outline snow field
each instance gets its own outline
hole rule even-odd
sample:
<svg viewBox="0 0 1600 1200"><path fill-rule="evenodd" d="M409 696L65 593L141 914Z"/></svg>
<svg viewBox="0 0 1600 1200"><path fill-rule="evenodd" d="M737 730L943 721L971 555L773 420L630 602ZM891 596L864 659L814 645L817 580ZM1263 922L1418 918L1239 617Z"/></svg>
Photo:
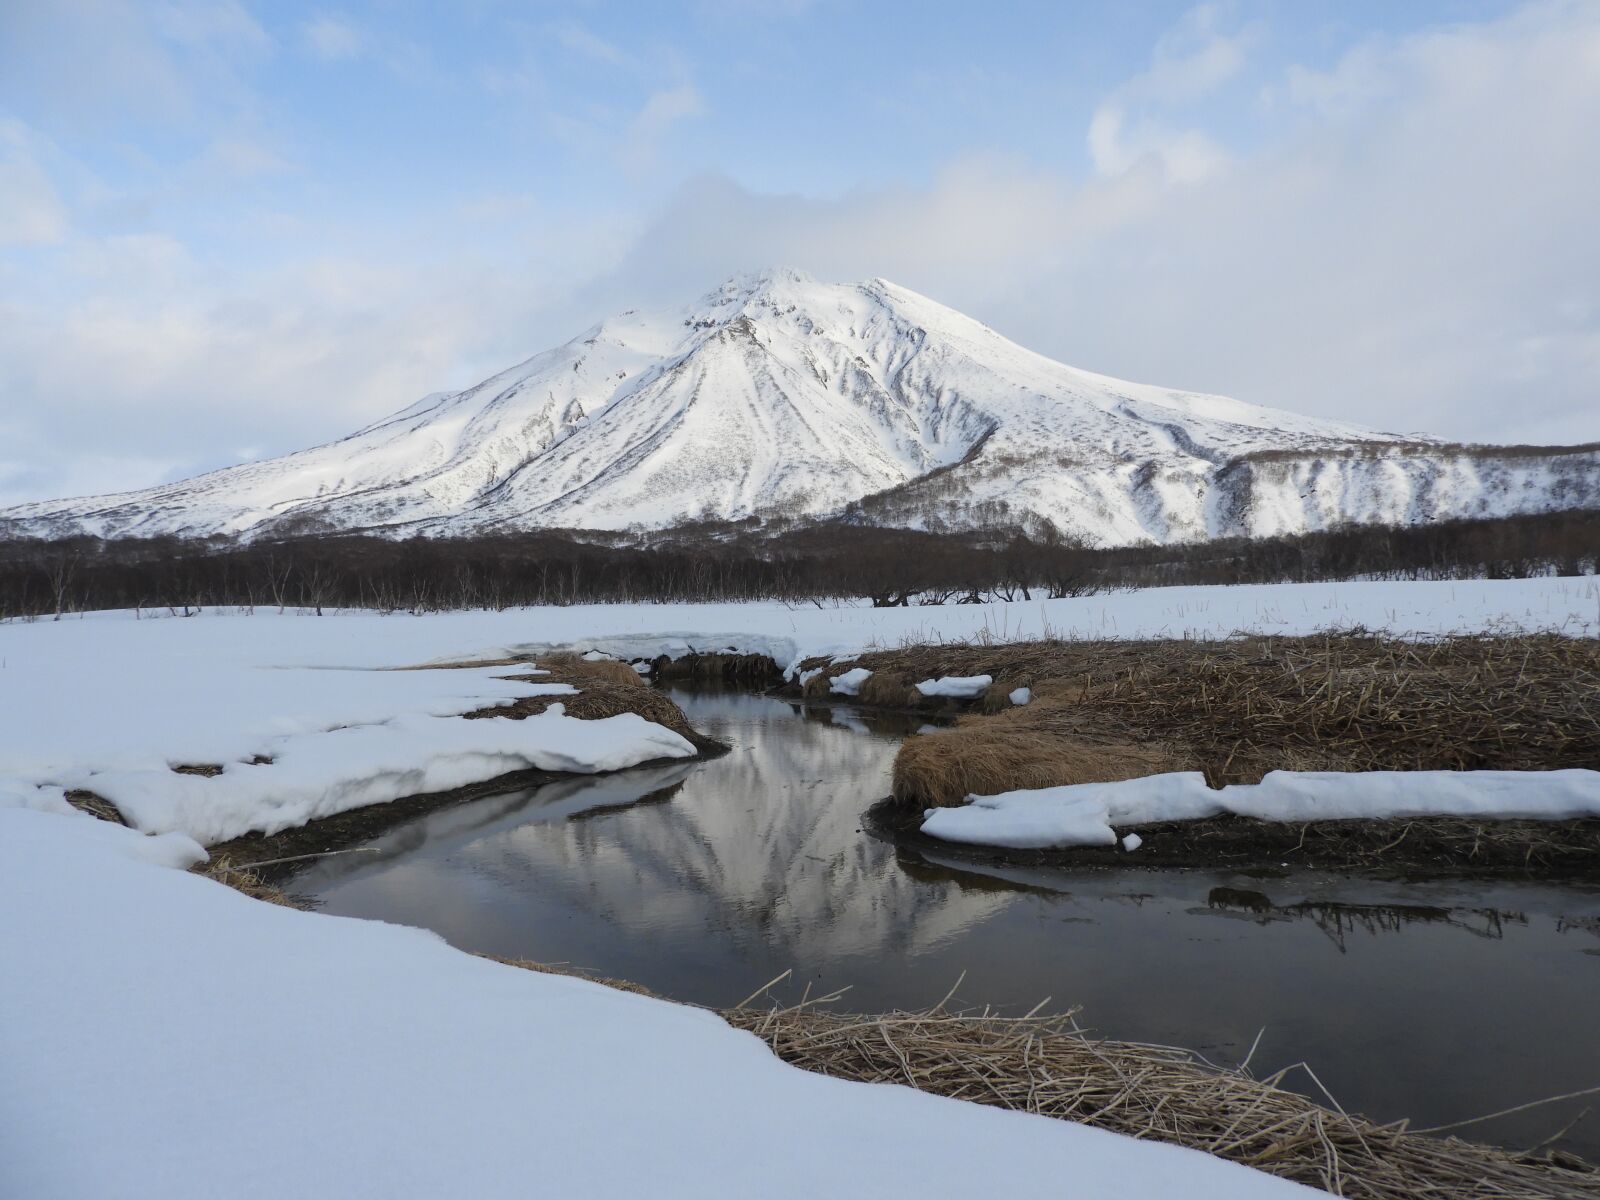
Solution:
<svg viewBox="0 0 1600 1200"><path fill-rule="evenodd" d="M640 997L581 980L521 970L455 951L430 932L267 905L180 869L199 849L176 835L157 839L83 816L0 808L0 907L25 918L0 923L0 1172L6 1194L37 1200L182 1200L211 1196L332 1198L585 1196L592 1197L1047 1196L1265 1200L1315 1194L1297 1185L1189 1150L890 1086L848 1083L784 1066L760 1041L703 1010Z"/></svg>
<svg viewBox="0 0 1600 1200"><path fill-rule="evenodd" d="M527 765L566 770L610 770L656 757L686 757L688 744L652 725L574 721L555 711L522 721L456 721L460 714L558 688L509 678L527 667L408 670L388 669L571 649L631 661L713 652L766 654L795 676L803 658L852 656L878 645L985 639L1218 637L1244 631L1288 636L1356 626L1415 637L1491 629L1555 631L1585 637L1600 631L1600 588L1593 579L1540 578L1508 581L1356 583L1154 589L1027 603L887 609L756 604L590 606L433 614L205 612L186 618L118 612L48 621L0 623L0 695L27 699L10 705L0 729L0 805L61 808L64 789L87 788L125 805L142 829L214 840L251 829L279 829L351 806L475 782ZM213 780L176 775L172 766L215 763L225 770ZM928 680L936 689L976 684Z"/></svg>

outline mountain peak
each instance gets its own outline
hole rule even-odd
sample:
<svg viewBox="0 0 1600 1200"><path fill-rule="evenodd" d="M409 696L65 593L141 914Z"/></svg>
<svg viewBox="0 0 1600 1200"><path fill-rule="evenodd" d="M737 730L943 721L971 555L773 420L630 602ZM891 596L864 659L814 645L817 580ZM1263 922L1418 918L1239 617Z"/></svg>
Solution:
<svg viewBox="0 0 1600 1200"><path fill-rule="evenodd" d="M827 516L919 528L1045 527L1103 545L1296 532L1348 521L1487 516L1598 501L1597 454L1492 456L1210 396L1130 383L1077 370L1024 349L968 317L884 279L833 285L781 266L732 276L685 310L625 313L462 392L429 398L337 442L143 491L21 506L0 514L0 529L18 535L273 533L326 529L461 534L555 526L606 529L661 526L692 518Z"/></svg>

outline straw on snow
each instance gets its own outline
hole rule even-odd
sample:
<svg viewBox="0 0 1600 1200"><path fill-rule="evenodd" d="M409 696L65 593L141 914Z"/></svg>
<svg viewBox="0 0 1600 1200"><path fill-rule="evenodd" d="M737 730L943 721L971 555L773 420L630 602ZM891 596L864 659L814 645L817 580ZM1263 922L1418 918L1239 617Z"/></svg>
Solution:
<svg viewBox="0 0 1600 1200"><path fill-rule="evenodd" d="M780 1058L805 1069L857 1081L897 1083L959 1099L1077 1121L1139 1138L1152 1138L1198 1149L1343 1196L1368 1200L1600 1197L1600 1173L1566 1154L1535 1162L1495 1148L1411 1132L1404 1122L1381 1125L1313 1101L1281 1086L1292 1067L1259 1081L1239 1069L1218 1069L1187 1050L1087 1038L1067 1014L1005 1017L989 1012L953 1014L940 1005L926 1011L864 1015L830 1012L818 1006L837 994L789 1007L740 1007L722 1012L726 1020L763 1038Z"/></svg>

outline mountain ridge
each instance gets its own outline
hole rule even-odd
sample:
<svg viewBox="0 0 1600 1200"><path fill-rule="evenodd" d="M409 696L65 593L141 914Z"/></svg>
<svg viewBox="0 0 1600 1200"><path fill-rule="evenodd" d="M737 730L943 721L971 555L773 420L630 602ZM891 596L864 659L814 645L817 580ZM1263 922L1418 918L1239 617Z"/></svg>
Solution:
<svg viewBox="0 0 1600 1200"><path fill-rule="evenodd" d="M1600 455L1595 447L1468 447L1421 435L1386 433L1205 394L1132 383L1061 364L1020 346L973 319L884 279L839 286L778 268L730 279L688 306L659 312L629 310L460 392L432 394L345 437L296 453L123 494L31 503L0 511L0 529L23 536L262 535L333 531L465 535L534 528L647 529L700 519L831 518L938 530L1010 525L1111 545L1304 532L1351 521L1419 522L1600 506Z"/></svg>

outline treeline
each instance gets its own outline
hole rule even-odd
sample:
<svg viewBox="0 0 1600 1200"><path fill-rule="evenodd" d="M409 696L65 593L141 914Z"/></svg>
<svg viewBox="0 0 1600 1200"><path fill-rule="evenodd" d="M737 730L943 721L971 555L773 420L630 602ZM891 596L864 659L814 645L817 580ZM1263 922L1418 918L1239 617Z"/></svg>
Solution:
<svg viewBox="0 0 1600 1200"><path fill-rule="evenodd" d="M1164 547L1134 547L1096 552L1096 581L1116 586L1301 582L1373 577L1403 579L1525 578L1540 575L1594 575L1600 555L1600 510L1576 510L1490 519L1447 521L1414 526L1350 525L1311 534L1253 539L1232 539Z"/></svg>
<svg viewBox="0 0 1600 1200"><path fill-rule="evenodd" d="M0 540L0 618L116 608L361 607L388 611L610 603L777 600L800 604L863 598L881 606L1054 598L1128 586L1306 581L1357 577L1454 578L1593 573L1600 550L1600 512L1573 512L1487 521L1459 521L1412 528L1360 526L1295 537L1103 550L1087 548L1051 533L1033 537L994 533L938 534L835 523L773 530L753 524L685 526L642 537L548 531L469 538L326 536L247 542L226 538Z"/></svg>

